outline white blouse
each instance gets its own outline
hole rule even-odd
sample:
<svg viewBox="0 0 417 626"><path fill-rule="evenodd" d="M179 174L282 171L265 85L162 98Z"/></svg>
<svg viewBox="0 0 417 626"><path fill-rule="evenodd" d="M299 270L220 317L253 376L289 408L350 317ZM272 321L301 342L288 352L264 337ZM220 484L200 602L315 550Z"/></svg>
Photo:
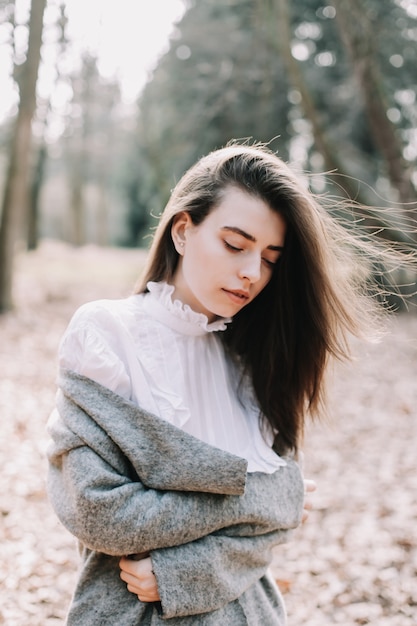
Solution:
<svg viewBox="0 0 417 626"><path fill-rule="evenodd" d="M221 319L210 323L205 315L196 312L178 300L171 300L174 287L164 283L149 282L149 293L134 295L122 300L103 300L85 304L75 313L61 342L59 352L59 365L90 378L143 408L205 442L248 460L248 472L261 471L270 474L286 463L272 450L273 432L261 432L259 424L259 411L249 384L239 387L238 373L227 357L217 332L225 329L230 319Z"/></svg>

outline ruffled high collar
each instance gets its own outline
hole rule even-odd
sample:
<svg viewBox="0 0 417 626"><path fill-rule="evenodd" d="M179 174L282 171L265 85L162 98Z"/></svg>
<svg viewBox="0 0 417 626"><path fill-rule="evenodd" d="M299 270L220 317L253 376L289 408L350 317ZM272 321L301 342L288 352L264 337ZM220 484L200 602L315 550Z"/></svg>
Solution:
<svg viewBox="0 0 417 626"><path fill-rule="evenodd" d="M164 282L147 282L147 288L149 293L144 299L145 306L150 314L159 321L172 329L185 334L196 336L203 335L210 332L221 331L225 330L232 318L220 318L211 323L205 314L196 312L188 305L183 303L179 300L172 298L175 287Z"/></svg>

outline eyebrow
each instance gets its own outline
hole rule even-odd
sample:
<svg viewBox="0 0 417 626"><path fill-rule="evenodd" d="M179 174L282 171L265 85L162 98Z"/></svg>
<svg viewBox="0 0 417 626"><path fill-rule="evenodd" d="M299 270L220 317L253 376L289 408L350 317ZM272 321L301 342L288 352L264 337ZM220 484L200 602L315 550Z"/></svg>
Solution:
<svg viewBox="0 0 417 626"><path fill-rule="evenodd" d="M231 226L223 226L222 229L228 231L233 232L243 237L247 240L256 243L256 238L252 235L248 233L237 227ZM271 246L267 246L267 249L274 251L281 251L285 248L283 246L279 246L269 245Z"/></svg>

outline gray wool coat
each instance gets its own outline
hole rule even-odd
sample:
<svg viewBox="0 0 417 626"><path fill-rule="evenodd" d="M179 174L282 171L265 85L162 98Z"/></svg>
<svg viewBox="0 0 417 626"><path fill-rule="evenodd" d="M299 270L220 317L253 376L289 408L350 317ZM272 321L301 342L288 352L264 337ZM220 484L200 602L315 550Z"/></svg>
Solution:
<svg viewBox="0 0 417 626"><path fill-rule="evenodd" d="M49 497L60 520L78 540L82 557L82 566L67 620L68 626L190 626L284 626L286 619L282 599L274 583L267 573L273 547L287 540L289 533L301 522L304 486L298 465L291 459L273 474L247 473L245 460L204 443L163 420L146 412L90 379L64 370L60 373L57 407L48 425L50 435L48 485ZM161 601L157 603L141 603L119 578L119 556L149 551Z"/></svg>

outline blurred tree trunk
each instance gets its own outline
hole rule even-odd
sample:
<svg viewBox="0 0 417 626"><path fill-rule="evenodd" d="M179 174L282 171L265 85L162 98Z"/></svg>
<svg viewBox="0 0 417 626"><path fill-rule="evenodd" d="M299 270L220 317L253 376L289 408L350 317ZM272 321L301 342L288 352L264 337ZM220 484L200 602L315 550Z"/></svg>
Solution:
<svg viewBox="0 0 417 626"><path fill-rule="evenodd" d="M87 52L82 57L81 73L72 75L73 104L81 113L71 120L72 129L68 136L67 146L70 195L71 229L72 227L71 240L74 246L86 245L87 233L90 221L88 211L87 183L91 182L94 159L93 151L95 124L97 113L98 101L101 95L100 90L100 82L96 57Z"/></svg>
<svg viewBox="0 0 417 626"><path fill-rule="evenodd" d="M328 175L331 179L331 173L335 171L338 175L336 184L338 188L342 190L348 198L361 202L360 193L357 185L353 184L348 176L344 176L344 169L337 156L334 147L329 144L313 97L301 70L299 63L292 55L291 46L292 35L290 5L288 0L278 0L277 4L272 2L270 11L276 11L275 15L270 16L272 22L278 25L279 33L278 42L279 50L285 61L290 81L295 89L300 93L302 106L306 119L310 122L315 145L324 160L325 168L329 173Z"/></svg>
<svg viewBox="0 0 417 626"><path fill-rule="evenodd" d="M37 113L37 119L43 130L36 156L36 162L33 169L33 175L30 188L27 242L27 246L29 250L35 250L38 246L39 232L39 214L40 216L39 204L40 196L45 176L46 167L48 159L48 149L46 137L49 125L49 119L51 111L51 99L49 98L42 105L38 102ZM59 52L55 66L56 75L51 88L51 94L61 77L60 60L67 50L68 41L66 32L68 20L66 14L66 8L63 0L59 6L59 16L56 25L60 33L59 42Z"/></svg>
<svg viewBox="0 0 417 626"><path fill-rule="evenodd" d="M46 145L43 141L38 151L36 166L35 166L30 190L28 224L28 235L27 246L29 250L33 250L38 247L39 233L39 199L44 177L46 163L48 154Z"/></svg>
<svg viewBox="0 0 417 626"><path fill-rule="evenodd" d="M16 245L23 232L23 226L27 218L31 145L31 123L36 107L36 87L42 41L43 18L46 0L32 0L29 24L29 36L26 60L23 66L19 83L20 98L18 112L10 147L9 163L3 198L0 231L0 313L10 310L12 306L12 285L14 253Z"/></svg>
<svg viewBox="0 0 417 626"><path fill-rule="evenodd" d="M100 246L104 246L109 245L109 182L111 179L112 161L111 156L111 150L116 138L113 135L113 126L109 126L107 135L104 141L98 147L100 156L102 154L108 155L104 158L96 158L96 165L97 169L96 173L97 189L98 192L96 214L96 243Z"/></svg>
<svg viewBox="0 0 417 626"><path fill-rule="evenodd" d="M401 202L405 204L416 199L416 195L411 182L411 173L402 155L403 146L395 127L386 115L388 107L385 100L383 82L377 67L373 46L372 26L361 1L355 0L340 0L337 2L333 1L341 39L344 44L352 63L353 69L362 98L365 111L374 142L385 162L388 176L392 187L397 190Z"/></svg>
<svg viewBox="0 0 417 626"><path fill-rule="evenodd" d="M348 199L352 199L359 208L359 215L363 228L369 232L374 232L384 239L410 244L410 235L402 231L394 225L383 223L380 218L371 208L366 206L366 200L361 197L360 189L353 179L345 175L343 165L339 160L333 146L329 143L313 98L297 61L292 55L291 48L291 22L290 5L288 0L278 0L277 6L278 12L274 21L280 26L279 39L281 47L281 51L284 56L291 82L301 95L301 102L306 118L310 121L315 145L323 157L326 169L330 172L326 175L332 180L332 171L337 173L336 183L338 188L342 190ZM386 115L386 109L380 110L382 103L375 96L372 101L375 105L374 114L378 115L373 122L374 133L378 134L378 119L381 123L381 117L385 117L385 127L390 126L390 131L385 130L386 144L386 159L389 152L393 159L391 172L395 172L396 180L404 180L405 169L401 170L400 159L401 151L396 137ZM358 13L352 21L352 33L354 33L354 26L360 18ZM335 3L337 13L343 3ZM362 80L366 83L368 73L366 71ZM376 88L375 83L371 83L369 91ZM410 186L404 184L402 188L410 190ZM392 140L393 144L391 149L388 142ZM345 10L349 10L350 2L349 7L345 4ZM406 195L410 201L409 190ZM368 93L370 100L372 99L371 93ZM276 6L272 1L272 7ZM371 109L367 112L371 115Z"/></svg>
<svg viewBox="0 0 417 626"><path fill-rule="evenodd" d="M109 244L108 208L108 196L106 188L106 178L99 182L98 197L97 224L96 228L97 236L97 244L100 246L105 246Z"/></svg>
<svg viewBox="0 0 417 626"><path fill-rule="evenodd" d="M86 240L85 207L84 195L85 179L85 170L87 162L87 157L85 143L85 137L80 137L77 141L81 146L74 155L71 155L70 168L71 166L70 178L71 192L70 190L72 225L71 242L76 246L81 246L85 244Z"/></svg>

